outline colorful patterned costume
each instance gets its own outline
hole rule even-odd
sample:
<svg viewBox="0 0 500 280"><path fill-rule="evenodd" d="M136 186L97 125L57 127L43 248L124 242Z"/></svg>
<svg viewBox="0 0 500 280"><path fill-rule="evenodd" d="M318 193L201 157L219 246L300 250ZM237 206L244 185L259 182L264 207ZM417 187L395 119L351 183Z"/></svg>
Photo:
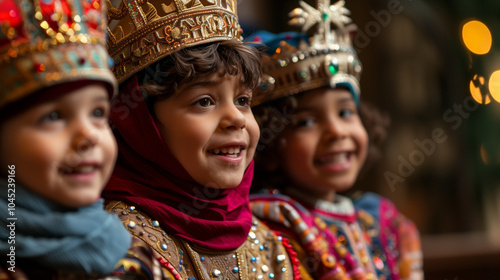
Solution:
<svg viewBox="0 0 500 280"><path fill-rule="evenodd" d="M373 193L366 193L353 202L349 198L337 195L334 203L319 201L313 204L308 203L307 195L301 194L301 203L291 197L278 194L271 195L256 195L252 197L251 205L254 214L268 223L270 227L279 229L291 239L297 241L291 243L298 246L297 250L303 248L299 258L315 257L318 262L309 261L309 270L319 273L320 279L328 279L329 272L341 269L345 271L345 275L354 279L422 279L422 258L418 233L412 222L399 213L391 202Z"/></svg>

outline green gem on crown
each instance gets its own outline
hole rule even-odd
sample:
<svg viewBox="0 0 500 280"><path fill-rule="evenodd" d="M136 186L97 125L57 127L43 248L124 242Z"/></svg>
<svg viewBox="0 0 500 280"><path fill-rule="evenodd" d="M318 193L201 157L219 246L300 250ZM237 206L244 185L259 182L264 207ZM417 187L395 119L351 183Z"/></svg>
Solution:
<svg viewBox="0 0 500 280"><path fill-rule="evenodd" d="M338 64L333 64L335 63L331 62L328 69L329 69L330 73L333 75L337 74L339 69L338 68Z"/></svg>
<svg viewBox="0 0 500 280"><path fill-rule="evenodd" d="M327 13L323 13L322 15L323 21L327 21L327 20L329 16Z"/></svg>

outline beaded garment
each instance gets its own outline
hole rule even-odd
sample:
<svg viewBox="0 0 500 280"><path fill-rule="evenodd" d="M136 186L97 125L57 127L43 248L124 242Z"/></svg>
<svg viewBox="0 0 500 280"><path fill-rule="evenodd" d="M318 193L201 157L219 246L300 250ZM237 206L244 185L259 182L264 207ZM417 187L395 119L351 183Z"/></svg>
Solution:
<svg viewBox="0 0 500 280"><path fill-rule="evenodd" d="M159 222L151 219L144 213L134 207L118 201L111 201L105 210L117 214L134 238L133 247L136 252L130 252L128 257L120 262L117 266L116 275L123 274L127 276L136 275L141 275L147 279L183 279L187 280L206 279L301 279L301 268L291 246L286 238L276 235L254 217L253 223L246 242L234 251L218 252L211 251L196 247L183 240L168 234L163 231ZM141 253L137 254L137 248L143 248Z"/></svg>

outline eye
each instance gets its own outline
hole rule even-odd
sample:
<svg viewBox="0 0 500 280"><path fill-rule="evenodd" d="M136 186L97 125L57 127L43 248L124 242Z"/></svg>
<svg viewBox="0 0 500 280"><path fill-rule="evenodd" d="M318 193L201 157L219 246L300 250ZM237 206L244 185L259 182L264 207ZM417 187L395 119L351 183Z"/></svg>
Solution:
<svg viewBox="0 0 500 280"><path fill-rule="evenodd" d="M99 108L100 109L95 109L92 114L93 114L94 117L99 117L97 118L104 117L104 110Z"/></svg>
<svg viewBox="0 0 500 280"><path fill-rule="evenodd" d="M240 97L235 100L234 104L238 106L250 106L251 102L251 99L248 97Z"/></svg>
<svg viewBox="0 0 500 280"><path fill-rule="evenodd" d="M351 116L356 114L356 112L354 110L350 109L346 109L348 108L340 110L339 115L339 116L343 118L347 118Z"/></svg>
<svg viewBox="0 0 500 280"><path fill-rule="evenodd" d="M296 126L299 127L309 127L315 124L315 121L313 117L304 117L306 118L301 118L296 121Z"/></svg>
<svg viewBox="0 0 500 280"><path fill-rule="evenodd" d="M45 115L41 118L41 122L51 122L59 120L61 118L59 113L55 111L53 111Z"/></svg>
<svg viewBox="0 0 500 280"><path fill-rule="evenodd" d="M193 104L200 107L208 107L213 104L213 103L210 98L203 98L199 100Z"/></svg>

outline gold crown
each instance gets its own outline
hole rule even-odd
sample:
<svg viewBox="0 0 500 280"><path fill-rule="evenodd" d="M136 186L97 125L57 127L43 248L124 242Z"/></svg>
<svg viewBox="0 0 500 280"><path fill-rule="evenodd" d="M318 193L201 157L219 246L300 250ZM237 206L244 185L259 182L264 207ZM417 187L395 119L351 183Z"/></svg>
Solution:
<svg viewBox="0 0 500 280"><path fill-rule="evenodd" d="M105 31L104 8L100 0L88 0L84 1L60 0L43 1L35 0L3 0L0 9L0 77L2 85L0 89L0 107L17 100L46 87L77 80L97 80L107 82L115 91L117 87L117 82L109 68L110 61L105 46Z"/></svg>
<svg viewBox="0 0 500 280"><path fill-rule="evenodd" d="M290 12L291 19L289 24L302 26L302 32L306 31L316 24L317 32L310 38L308 43L301 39L297 46L292 46L287 40L299 40L291 35L280 41L279 45L271 56L263 56L263 75L260 86L256 91L252 105L255 106L268 101L326 86L334 87L341 86L349 87L357 104L360 96L359 81L362 68L352 44L351 33L356 30L356 26L351 23L351 19L347 16L350 12L344 6L346 2L342 0L331 6L329 0L318 0L318 7L315 9L303 1L299 1L302 8L297 8ZM272 41L280 38L280 35L266 39Z"/></svg>
<svg viewBox="0 0 500 280"><path fill-rule="evenodd" d="M236 0L122 0L113 8L109 2L107 12L109 28L108 50L114 61L113 71L120 83L149 65L182 48L188 47L210 42L234 39L241 40L241 31L237 16L237 5Z"/></svg>

